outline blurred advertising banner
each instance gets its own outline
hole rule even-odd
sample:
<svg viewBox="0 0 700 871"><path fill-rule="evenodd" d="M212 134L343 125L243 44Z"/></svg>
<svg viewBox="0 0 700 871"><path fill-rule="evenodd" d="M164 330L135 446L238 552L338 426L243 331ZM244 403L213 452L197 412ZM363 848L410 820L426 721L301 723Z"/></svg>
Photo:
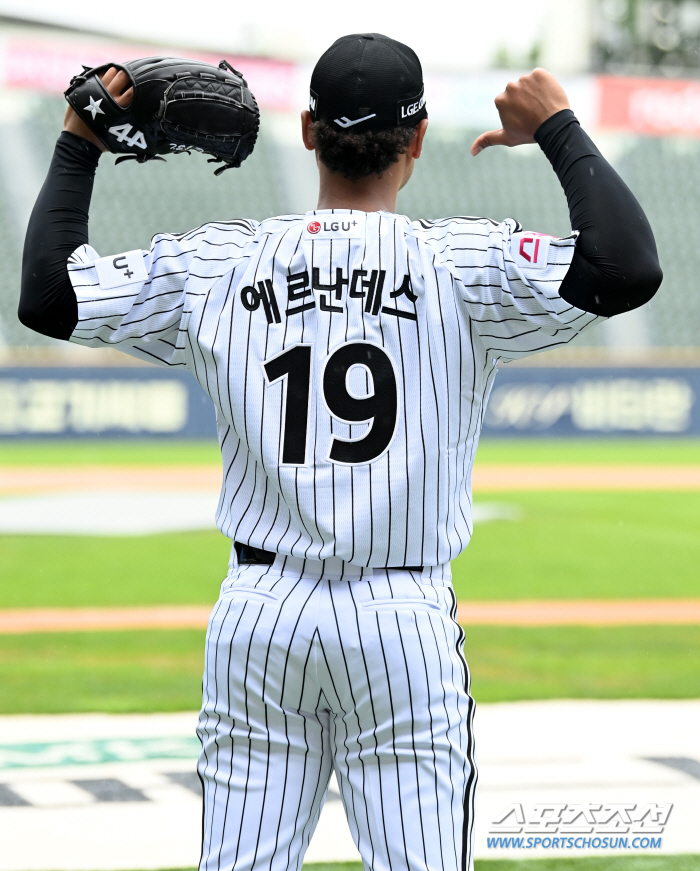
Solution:
<svg viewBox="0 0 700 871"><path fill-rule="evenodd" d="M691 80L579 75L561 78L572 105L583 126L642 135L700 135L700 82ZM82 70L82 65L97 66L111 61L118 62L131 58L158 55L186 56L218 65L223 55L174 47L154 46L126 42L61 36L54 39L0 34L0 87L58 95L64 92L71 78ZM528 70L518 70L487 70L477 73L427 73L425 79L430 118L443 126L472 128L495 125L498 119L493 100L507 83ZM294 112L306 106L311 66L267 57L228 55L225 59L243 72L263 111Z"/></svg>
<svg viewBox="0 0 700 871"><path fill-rule="evenodd" d="M689 136L700 136L700 81L603 76L599 78L599 115L598 126L611 130L646 135L662 135L677 134Z"/></svg>
<svg viewBox="0 0 700 871"><path fill-rule="evenodd" d="M148 367L42 368L25 366L0 369L0 439L31 437L66 438L103 436L213 438L216 434L214 406L192 376L184 371L164 371ZM505 366L499 370L484 419L484 434L515 436L648 435L700 435L700 368L607 369L597 368L512 368Z"/></svg>
<svg viewBox="0 0 700 871"><path fill-rule="evenodd" d="M62 94L73 76L81 72L83 65L91 67L111 62L122 62L135 57L181 55L182 49L167 49L160 47L108 43L37 40L8 38L1 43L0 84L12 88L28 89L43 93ZM234 68L242 70L261 108L286 112L295 106L296 65L280 60L256 57L241 57L229 54L225 57ZM188 50L187 57L218 65L223 56Z"/></svg>
<svg viewBox="0 0 700 871"><path fill-rule="evenodd" d="M215 416L212 404L193 377L187 372L162 372L154 368L49 368L18 367L0 369L0 438L44 437L65 438L107 436L212 438L216 436Z"/></svg>
<svg viewBox="0 0 700 871"><path fill-rule="evenodd" d="M185 56L217 65L224 55L188 49L92 39L5 36L0 32L0 86L56 95L62 95L73 76L79 73L83 65L94 67L111 61L122 62L131 58L157 55ZM498 119L493 100L509 80L518 77L519 72L486 70L480 73L452 74L427 73L425 79L431 120L452 127L472 127L493 126ZM308 90L312 66L266 57L225 54L227 60L244 74L262 111L295 112L308 106ZM595 94L594 79L588 75L564 78L564 85L583 125L594 125Z"/></svg>
<svg viewBox="0 0 700 871"><path fill-rule="evenodd" d="M546 436L617 435L700 435L700 368L641 368L619 369L579 368L510 368L506 366L498 371L484 419L483 434Z"/></svg>

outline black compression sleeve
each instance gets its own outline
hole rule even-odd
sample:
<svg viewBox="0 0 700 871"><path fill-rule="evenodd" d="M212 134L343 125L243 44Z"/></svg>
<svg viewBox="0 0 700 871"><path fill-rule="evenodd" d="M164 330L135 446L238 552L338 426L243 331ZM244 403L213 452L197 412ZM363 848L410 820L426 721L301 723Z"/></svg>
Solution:
<svg viewBox="0 0 700 871"><path fill-rule="evenodd" d="M25 239L22 269L21 292L18 315L21 322L34 331L59 339L69 339L78 321L77 300L68 276L67 261L75 249L88 242L88 213L92 192L95 172L101 152L97 147L83 138L64 131L59 137L47 176L31 215Z"/></svg>
<svg viewBox="0 0 700 871"><path fill-rule="evenodd" d="M562 185L568 202L572 229L580 231L571 265L560 287L560 297L580 309L600 315L611 316L641 306L652 298L663 279L652 230L640 205L630 190L581 128L573 112L567 109L554 114L537 129L535 138L552 165Z"/></svg>

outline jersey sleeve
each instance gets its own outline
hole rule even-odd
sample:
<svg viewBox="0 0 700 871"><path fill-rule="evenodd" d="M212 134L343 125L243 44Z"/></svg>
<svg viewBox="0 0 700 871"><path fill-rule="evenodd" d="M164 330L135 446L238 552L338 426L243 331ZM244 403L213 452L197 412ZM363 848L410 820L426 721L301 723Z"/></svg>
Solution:
<svg viewBox="0 0 700 871"><path fill-rule="evenodd" d="M78 322L69 341L93 347L112 346L129 354L160 365L173 366L185 365L177 340L184 316L188 310L188 278L191 264L199 244L200 234L194 233L181 236L162 234L154 237L149 250L134 250L102 258L89 244L79 247L68 260L68 272L78 301Z"/></svg>
<svg viewBox="0 0 700 871"><path fill-rule="evenodd" d="M459 227L459 239L447 239L449 263L458 279L458 292L489 355L504 361L516 359L566 344L592 325L606 319L572 306L559 295L559 288L571 264L576 244L577 233L562 239L524 230L514 221L509 219L499 224L486 221L473 222L472 237L464 236L465 227Z"/></svg>

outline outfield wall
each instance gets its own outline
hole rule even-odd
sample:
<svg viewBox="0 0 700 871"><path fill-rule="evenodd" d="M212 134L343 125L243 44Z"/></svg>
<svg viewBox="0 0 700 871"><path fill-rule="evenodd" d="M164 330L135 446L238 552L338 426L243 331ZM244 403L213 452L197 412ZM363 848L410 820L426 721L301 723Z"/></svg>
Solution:
<svg viewBox="0 0 700 871"><path fill-rule="evenodd" d="M200 386L188 372L137 366L121 367L21 366L0 368L0 436L1 440L35 437L54 439L105 436L109 437L212 438L217 434L212 404ZM635 436L700 436L700 368L686 367L603 368L599 367L517 367L505 365L497 375L484 420L484 434L504 436L554 436L558 437L614 435Z"/></svg>
<svg viewBox="0 0 700 871"><path fill-rule="evenodd" d="M216 434L215 417L212 404L192 375L185 371L169 371L151 367L76 368L72 367L19 367L0 369L0 440L32 437L51 438L72 438L103 436L122 437L149 437L214 438Z"/></svg>

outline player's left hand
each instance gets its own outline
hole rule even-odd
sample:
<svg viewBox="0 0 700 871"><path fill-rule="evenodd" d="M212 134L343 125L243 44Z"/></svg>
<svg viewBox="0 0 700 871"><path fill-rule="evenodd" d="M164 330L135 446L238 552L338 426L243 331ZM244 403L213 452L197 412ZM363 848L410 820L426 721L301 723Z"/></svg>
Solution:
<svg viewBox="0 0 700 871"><path fill-rule="evenodd" d="M111 66L102 76L102 80L109 93L120 106L129 106L133 98L133 88L126 73ZM64 118L64 130L80 136L95 144L103 153L108 149L101 141L79 117L69 104L66 110Z"/></svg>
<svg viewBox="0 0 700 871"><path fill-rule="evenodd" d="M509 82L504 91L496 97L495 102L502 124L502 129L482 133L471 146L471 154L476 157L484 148L494 145L504 145L510 147L534 142L534 134L540 125L558 111L570 108L566 94L556 78L544 69L538 68L530 74L520 77L517 82Z"/></svg>

